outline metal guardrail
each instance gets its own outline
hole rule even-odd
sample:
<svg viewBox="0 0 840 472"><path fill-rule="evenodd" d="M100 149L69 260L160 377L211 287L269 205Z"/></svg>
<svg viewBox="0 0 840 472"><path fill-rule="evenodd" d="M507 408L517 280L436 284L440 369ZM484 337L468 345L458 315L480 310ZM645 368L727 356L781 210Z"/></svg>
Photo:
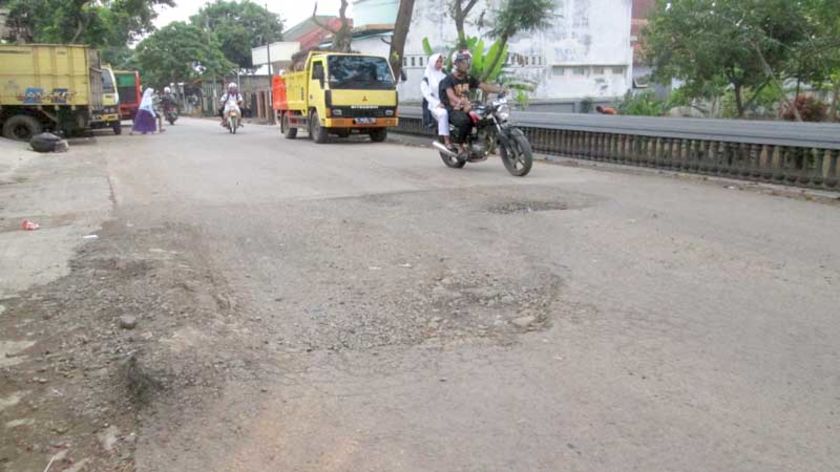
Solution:
<svg viewBox="0 0 840 472"><path fill-rule="evenodd" d="M535 152L629 165L705 174L815 188L837 190L840 179L840 125L828 124L636 117L570 114L514 112L512 119L527 135ZM399 132L432 136L431 130L422 127L420 107L401 107Z"/></svg>

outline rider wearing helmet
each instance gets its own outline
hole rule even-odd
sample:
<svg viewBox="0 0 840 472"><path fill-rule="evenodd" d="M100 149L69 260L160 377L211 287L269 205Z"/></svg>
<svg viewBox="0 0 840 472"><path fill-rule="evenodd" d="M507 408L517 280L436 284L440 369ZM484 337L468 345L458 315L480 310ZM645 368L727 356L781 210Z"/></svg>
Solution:
<svg viewBox="0 0 840 472"><path fill-rule="evenodd" d="M454 55L453 60L454 65L452 73L440 82L440 90L439 94L441 102L448 111L450 123L456 127L458 131L454 137L455 141L459 143L461 152L465 151L464 142L473 123L468 115L472 108L469 93L471 89L479 88L486 93L501 93L506 90L500 85L485 83L470 75L471 61L471 55L466 51L459 51Z"/></svg>
<svg viewBox="0 0 840 472"><path fill-rule="evenodd" d="M227 92L221 97L222 113L222 121L221 125L226 128L227 124L227 116L231 110L235 110L241 114L240 106L243 102L243 98L239 93L237 83L231 82L227 88Z"/></svg>

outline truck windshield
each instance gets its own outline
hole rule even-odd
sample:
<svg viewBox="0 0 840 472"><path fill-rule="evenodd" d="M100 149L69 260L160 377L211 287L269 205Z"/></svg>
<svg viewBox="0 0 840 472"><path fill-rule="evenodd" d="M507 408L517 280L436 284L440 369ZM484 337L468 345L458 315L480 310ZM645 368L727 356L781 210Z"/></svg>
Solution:
<svg viewBox="0 0 840 472"><path fill-rule="evenodd" d="M103 85L103 93L116 93L116 88L110 71L106 69L101 70L101 74Z"/></svg>
<svg viewBox="0 0 840 472"><path fill-rule="evenodd" d="M328 61L329 81L331 89L373 89L382 90L393 89L395 85L388 63L384 58L371 56L329 56Z"/></svg>

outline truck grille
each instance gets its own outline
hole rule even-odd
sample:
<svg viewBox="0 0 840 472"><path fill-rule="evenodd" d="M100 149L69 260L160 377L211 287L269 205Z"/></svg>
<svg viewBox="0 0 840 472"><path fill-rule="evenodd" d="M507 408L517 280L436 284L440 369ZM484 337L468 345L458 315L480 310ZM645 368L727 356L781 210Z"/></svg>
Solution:
<svg viewBox="0 0 840 472"><path fill-rule="evenodd" d="M343 118L374 117L396 117L396 107L376 107L378 106L366 107L334 106L332 109L332 116L337 118L339 117ZM390 110L391 114L386 114L386 110Z"/></svg>

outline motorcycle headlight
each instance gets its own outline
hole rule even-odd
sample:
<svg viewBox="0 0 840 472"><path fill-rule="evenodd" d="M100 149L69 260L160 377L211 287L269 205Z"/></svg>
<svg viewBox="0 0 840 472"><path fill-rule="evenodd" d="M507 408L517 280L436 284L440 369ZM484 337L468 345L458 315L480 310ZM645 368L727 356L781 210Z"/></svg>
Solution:
<svg viewBox="0 0 840 472"><path fill-rule="evenodd" d="M509 120L510 114L510 109L509 105L503 104L505 105L500 105L497 110L497 115L502 121L506 121Z"/></svg>

